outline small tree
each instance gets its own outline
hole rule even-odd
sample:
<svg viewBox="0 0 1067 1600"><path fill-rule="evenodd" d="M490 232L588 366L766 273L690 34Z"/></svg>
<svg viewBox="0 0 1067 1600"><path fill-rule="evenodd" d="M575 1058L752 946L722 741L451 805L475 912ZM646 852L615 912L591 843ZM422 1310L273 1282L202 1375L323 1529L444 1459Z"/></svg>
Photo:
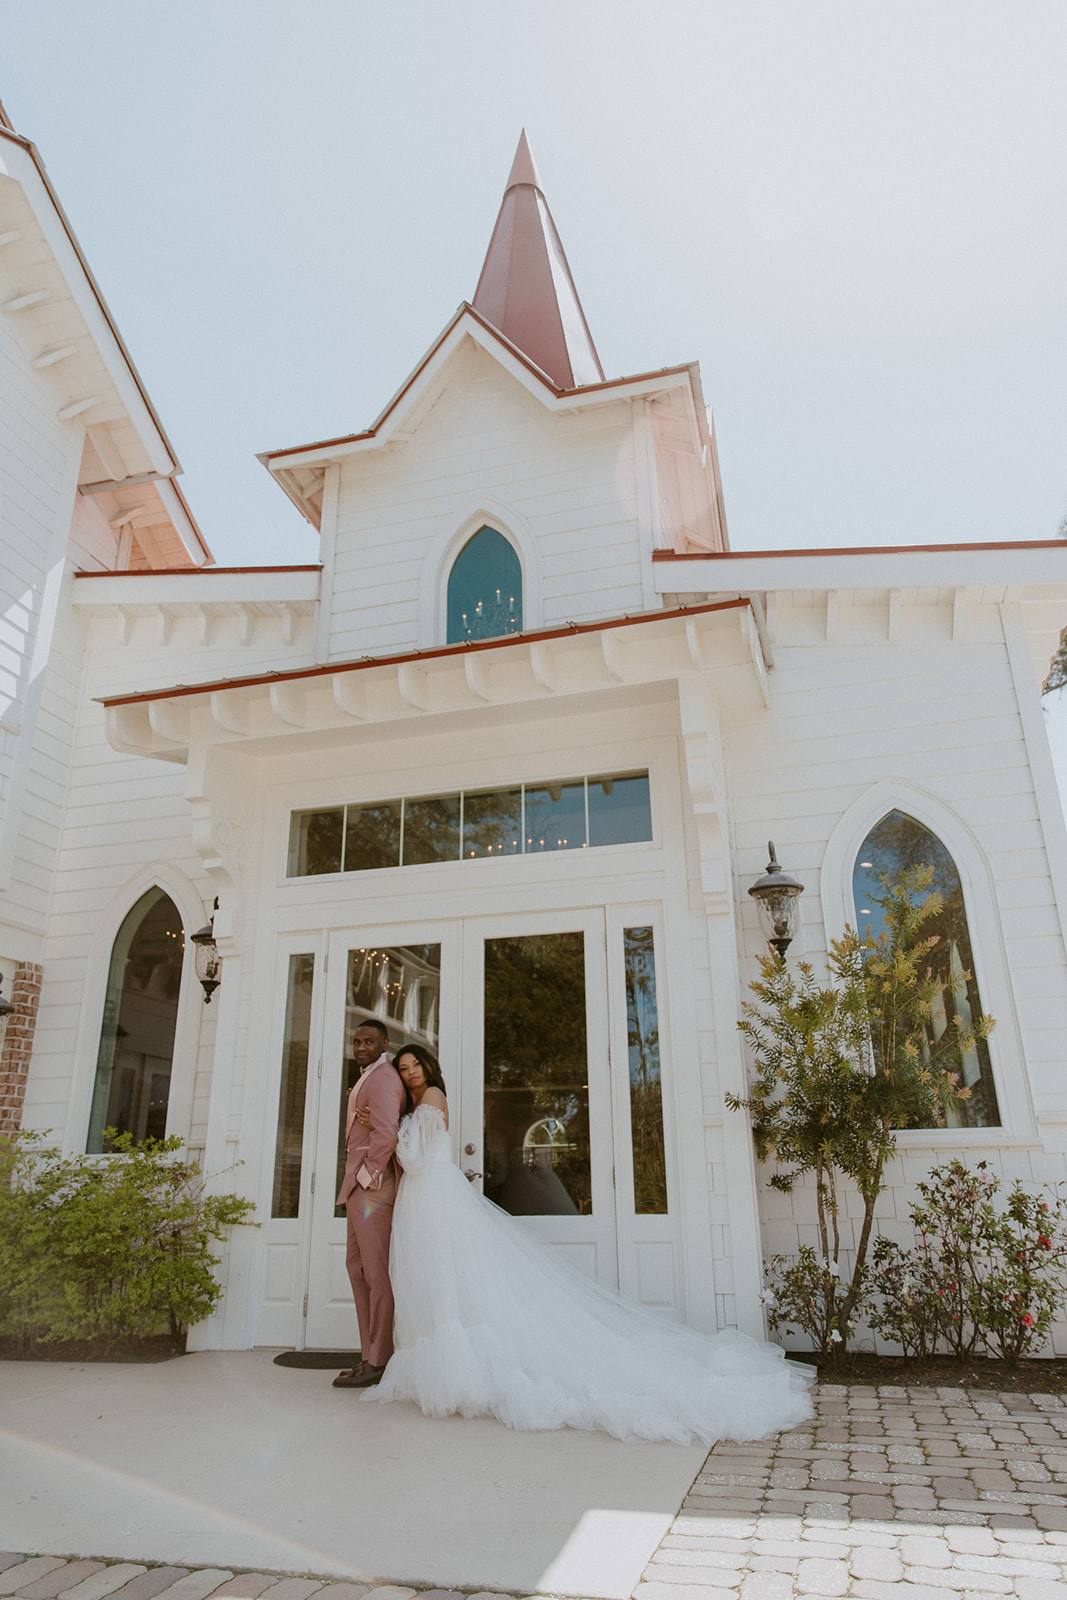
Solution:
<svg viewBox="0 0 1067 1600"><path fill-rule="evenodd" d="M799 1279L792 1285L782 1257L772 1263L784 1291L770 1312L772 1327L796 1319L827 1356L844 1348L864 1297L868 1246L887 1161L894 1155L899 1128L944 1124L945 1107L970 1094L958 1084L961 1055L992 1030L992 1019L983 1015L972 1029L956 1014L939 1038L930 1026L936 1000L962 988L966 978L939 979L927 959L938 938L921 930L943 908L940 894L926 894L933 872L923 865L883 884L883 933L861 936L852 927L830 945L830 985L817 984L810 963L799 962L795 974L779 956L763 956L739 1025L752 1050L758 1074L747 1097L727 1096L728 1106L750 1112L758 1157L777 1162L770 1186L788 1193L803 1174L814 1174L820 1262L798 1262ZM854 1181L864 1205L850 1278L844 1280L840 1265L842 1178Z"/></svg>

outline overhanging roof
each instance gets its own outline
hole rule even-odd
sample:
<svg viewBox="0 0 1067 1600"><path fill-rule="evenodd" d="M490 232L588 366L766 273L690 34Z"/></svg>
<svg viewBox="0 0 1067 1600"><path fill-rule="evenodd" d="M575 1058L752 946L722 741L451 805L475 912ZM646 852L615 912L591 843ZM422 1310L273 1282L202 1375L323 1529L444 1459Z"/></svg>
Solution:
<svg viewBox="0 0 1067 1600"><path fill-rule="evenodd" d="M418 651L104 698L108 738L116 750L184 762L191 745L227 744L257 755L349 740L355 728L518 706L658 684L697 672L734 703L762 706L767 700L766 672L750 604L743 598Z"/></svg>

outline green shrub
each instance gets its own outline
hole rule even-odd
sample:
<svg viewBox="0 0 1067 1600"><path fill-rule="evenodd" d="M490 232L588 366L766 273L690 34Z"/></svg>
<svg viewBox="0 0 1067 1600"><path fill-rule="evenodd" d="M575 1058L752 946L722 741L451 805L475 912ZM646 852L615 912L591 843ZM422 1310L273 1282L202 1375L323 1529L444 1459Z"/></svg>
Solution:
<svg viewBox="0 0 1067 1600"><path fill-rule="evenodd" d="M811 1246L803 1245L795 1258L777 1254L765 1266L768 1282L762 1297L767 1310L768 1324L772 1331L781 1329L791 1337L797 1327L806 1334L816 1352L831 1360L835 1360L854 1330L854 1324L848 1320L841 1328L841 1304L846 1291L854 1291L851 1303L854 1313L859 1316L865 1303L865 1270L847 1284L843 1284L835 1261L820 1258Z"/></svg>
<svg viewBox="0 0 1067 1600"><path fill-rule="evenodd" d="M210 1249L232 1225L249 1222L254 1204L233 1194L206 1194L199 1166L179 1159L184 1143L177 1137L134 1144L131 1135L107 1130L110 1152L107 1156L64 1155L30 1131L0 1141L0 1331L25 1345L43 1341L88 1340L105 1353L121 1340L168 1332L176 1337L214 1310L222 1294L213 1272L220 1262Z"/></svg>

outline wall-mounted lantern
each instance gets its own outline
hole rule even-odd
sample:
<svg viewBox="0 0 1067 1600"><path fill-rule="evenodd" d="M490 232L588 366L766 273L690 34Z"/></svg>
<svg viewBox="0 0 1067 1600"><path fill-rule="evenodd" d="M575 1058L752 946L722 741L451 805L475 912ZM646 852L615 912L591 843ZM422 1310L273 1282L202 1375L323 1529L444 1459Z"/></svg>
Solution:
<svg viewBox="0 0 1067 1600"><path fill-rule="evenodd" d="M766 871L747 891L755 900L762 930L767 941L783 960L787 949L798 932L800 919L799 898L805 888L796 877L782 869L777 861L773 841L768 842L769 863Z"/></svg>
<svg viewBox="0 0 1067 1600"><path fill-rule="evenodd" d="M213 932L213 915L212 920L190 936L194 947L195 973L203 988L205 1005L210 1003L213 994L220 982L222 960L219 955ZM218 901L216 897L213 912L218 910Z"/></svg>

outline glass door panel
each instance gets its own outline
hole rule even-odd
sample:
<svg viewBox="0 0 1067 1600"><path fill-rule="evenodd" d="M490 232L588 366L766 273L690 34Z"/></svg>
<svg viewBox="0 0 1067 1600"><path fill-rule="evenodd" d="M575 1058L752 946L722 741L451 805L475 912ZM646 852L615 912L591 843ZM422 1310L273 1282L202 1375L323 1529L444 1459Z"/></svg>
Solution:
<svg viewBox="0 0 1067 1600"><path fill-rule="evenodd" d="M505 1211L517 1216L591 1215L592 1203L584 935L581 931L488 939L485 944L483 1075L485 1139L485 1192Z"/></svg>
<svg viewBox="0 0 1067 1600"><path fill-rule="evenodd" d="M338 1106L335 1194L339 1190L344 1171L347 1100L359 1074L351 1048L355 1032L367 1018L376 1018L387 1025L389 1036L388 1052L393 1058L405 1045L422 1044L435 1055L439 1055L438 1028L441 968L441 945L435 943L404 946L364 946L347 951L343 1058ZM344 1207L335 1207L335 1216L344 1217Z"/></svg>
<svg viewBox="0 0 1067 1600"><path fill-rule="evenodd" d="M353 1053L353 1035L364 1021L374 1016L388 1027L390 1057L408 1044L419 1043L439 1055L443 960L451 993L457 989L455 940L444 937L406 940L398 929L334 934L330 938L319 1124L317 1132L305 1343L308 1347L350 1350L358 1347L358 1329L345 1265L346 1229L344 1208L334 1205L344 1168L347 1098L358 1074Z"/></svg>
<svg viewBox="0 0 1067 1600"><path fill-rule="evenodd" d="M587 910L574 913L532 914L467 922L464 927L462 1086L462 1140L465 1166L491 1199L578 1266L609 1283L617 1283L617 1264L603 911Z"/></svg>
<svg viewBox="0 0 1067 1600"><path fill-rule="evenodd" d="M277 1126L271 1215L275 1218L297 1218L301 1187L315 960L313 952L290 955Z"/></svg>

